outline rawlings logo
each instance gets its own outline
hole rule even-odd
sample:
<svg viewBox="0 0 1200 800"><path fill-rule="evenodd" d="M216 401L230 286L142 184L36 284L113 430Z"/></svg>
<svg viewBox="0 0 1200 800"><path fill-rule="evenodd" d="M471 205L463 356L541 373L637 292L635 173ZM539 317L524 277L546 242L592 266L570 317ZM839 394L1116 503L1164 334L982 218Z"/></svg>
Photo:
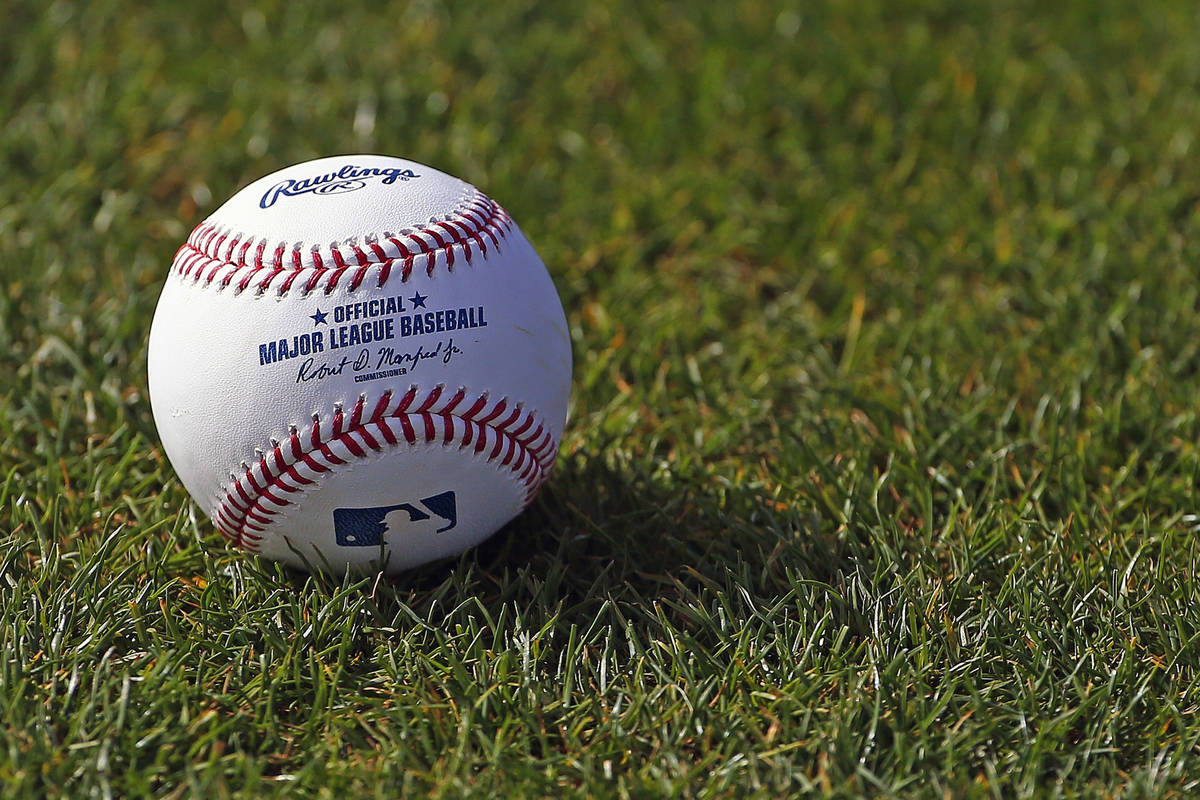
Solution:
<svg viewBox="0 0 1200 800"><path fill-rule="evenodd" d="M381 178L384 185L420 177L410 169L405 169L390 167L357 167L353 165L345 165L335 172L299 179L286 179L272 186L262 197L259 202L260 208L266 209L273 205L282 197L291 197L309 193L322 194L335 194L349 192L364 188L368 179Z"/></svg>

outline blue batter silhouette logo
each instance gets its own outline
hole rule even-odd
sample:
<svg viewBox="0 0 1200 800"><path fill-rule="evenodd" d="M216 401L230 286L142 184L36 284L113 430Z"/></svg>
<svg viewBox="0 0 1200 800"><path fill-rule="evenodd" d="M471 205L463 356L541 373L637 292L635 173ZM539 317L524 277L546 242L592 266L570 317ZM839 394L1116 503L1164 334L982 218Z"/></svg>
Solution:
<svg viewBox="0 0 1200 800"><path fill-rule="evenodd" d="M455 492L448 491L419 500L416 505L408 502L384 506L357 508L338 508L333 511L334 528L337 545L355 547L379 546L383 540L384 534L390 530L389 515L393 524L397 521L417 522L430 519L432 514L447 523L437 529L437 533L447 532L456 526L457 520Z"/></svg>

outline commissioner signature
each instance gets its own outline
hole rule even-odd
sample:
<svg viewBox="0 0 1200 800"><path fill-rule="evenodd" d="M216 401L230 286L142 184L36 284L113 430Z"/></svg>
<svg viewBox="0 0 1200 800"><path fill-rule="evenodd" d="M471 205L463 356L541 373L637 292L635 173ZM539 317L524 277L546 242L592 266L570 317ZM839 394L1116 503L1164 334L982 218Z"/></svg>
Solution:
<svg viewBox="0 0 1200 800"><path fill-rule="evenodd" d="M450 337L429 350L423 344L412 350L400 350L391 346L380 346L373 354L369 348L363 348L353 359L349 356L319 362L313 357L306 359L298 368L296 383L319 381L353 372L356 383L412 373L424 363L439 360L445 366L464 351L454 343L454 338Z"/></svg>

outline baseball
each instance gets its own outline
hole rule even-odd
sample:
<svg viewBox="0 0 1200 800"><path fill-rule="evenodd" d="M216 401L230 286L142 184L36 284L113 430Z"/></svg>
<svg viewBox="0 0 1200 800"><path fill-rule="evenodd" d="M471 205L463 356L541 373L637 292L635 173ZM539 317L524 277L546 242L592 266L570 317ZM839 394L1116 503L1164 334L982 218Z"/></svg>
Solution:
<svg viewBox="0 0 1200 800"><path fill-rule="evenodd" d="M196 228L177 252L158 303L149 338L148 373L152 412L166 453L188 491L232 544L291 565L334 572L398 571L461 552L494 533L528 504L553 467L565 421L571 380L571 350L563 309L547 270L516 224L498 204L469 184L416 162L376 154L323 158L289 167L245 186Z"/></svg>

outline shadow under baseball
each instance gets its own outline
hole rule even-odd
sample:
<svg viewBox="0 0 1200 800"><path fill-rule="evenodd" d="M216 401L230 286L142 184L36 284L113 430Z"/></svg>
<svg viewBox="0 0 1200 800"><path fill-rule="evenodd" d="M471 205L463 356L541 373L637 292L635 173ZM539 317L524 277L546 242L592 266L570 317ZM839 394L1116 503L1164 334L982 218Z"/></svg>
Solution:
<svg viewBox="0 0 1200 800"><path fill-rule="evenodd" d="M751 486L717 483L712 478L643 473L634 467L576 454L560 460L554 475L530 507L487 541L462 555L376 582L372 590L378 603L420 604L431 595L472 597L486 604L513 602L519 607L558 605L563 616L580 615L575 622L586 623L599 598L645 605L707 587L742 591L768 602L783 596L797 577L825 582L849 565L850 555L819 521Z"/></svg>

